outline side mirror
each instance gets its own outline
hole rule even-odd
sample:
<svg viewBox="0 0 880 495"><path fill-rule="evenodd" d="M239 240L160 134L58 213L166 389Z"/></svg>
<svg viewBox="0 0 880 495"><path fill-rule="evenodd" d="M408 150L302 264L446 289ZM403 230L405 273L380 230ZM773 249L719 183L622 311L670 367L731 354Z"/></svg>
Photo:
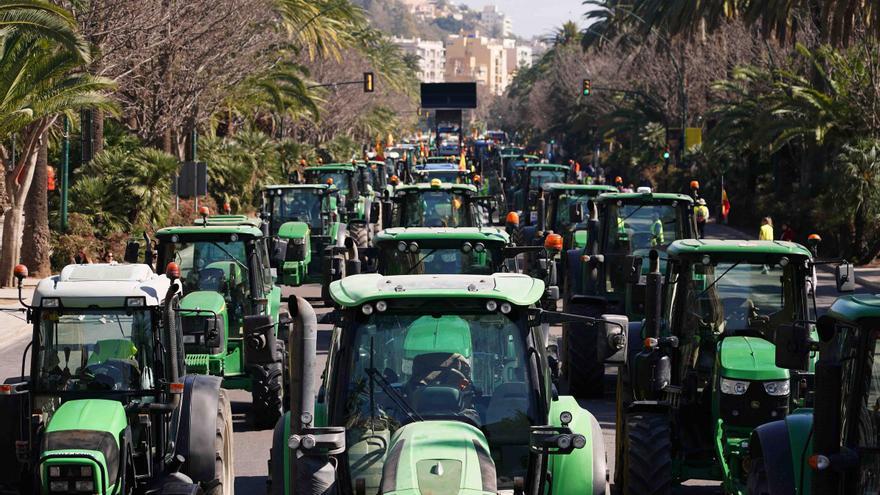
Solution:
<svg viewBox="0 0 880 495"><path fill-rule="evenodd" d="M288 240L284 239L276 238L272 244L271 265L276 268L281 267L286 259L286 255L288 248Z"/></svg>
<svg viewBox="0 0 880 495"><path fill-rule="evenodd" d="M378 223L381 219L380 217L382 209L381 203L377 202L373 202L370 206L369 219L369 223L374 224Z"/></svg>
<svg viewBox="0 0 880 495"><path fill-rule="evenodd" d="M569 206L569 219L571 223L577 223L582 222L582 217L581 208L579 203L574 203Z"/></svg>
<svg viewBox="0 0 880 495"><path fill-rule="evenodd" d="M623 269L626 270L626 281L631 284L639 284L641 280L643 260L641 256L626 256L624 263Z"/></svg>
<svg viewBox="0 0 880 495"><path fill-rule="evenodd" d="M277 362L280 357L277 352L275 329L275 325L271 316L265 315L249 315L244 317L244 340L245 344L244 348L245 360L246 364L269 364Z"/></svg>
<svg viewBox="0 0 880 495"><path fill-rule="evenodd" d="M856 287L855 276L855 271L853 265L847 262L844 262L836 267L836 283L838 292L854 292Z"/></svg>
<svg viewBox="0 0 880 495"><path fill-rule="evenodd" d="M629 319L625 315L609 314L603 314L602 319L604 323L601 331L597 333L597 357L600 362L604 362L610 364L624 364L627 357Z"/></svg>
<svg viewBox="0 0 880 495"><path fill-rule="evenodd" d="M125 263L133 264L139 262L140 243L136 241L131 241L126 244L123 258Z"/></svg>
<svg viewBox="0 0 880 495"><path fill-rule="evenodd" d="M809 356L813 343L810 339L810 331L808 326L802 322L798 322L791 325L781 325L776 329L775 362L776 367L793 370L806 371L809 369Z"/></svg>

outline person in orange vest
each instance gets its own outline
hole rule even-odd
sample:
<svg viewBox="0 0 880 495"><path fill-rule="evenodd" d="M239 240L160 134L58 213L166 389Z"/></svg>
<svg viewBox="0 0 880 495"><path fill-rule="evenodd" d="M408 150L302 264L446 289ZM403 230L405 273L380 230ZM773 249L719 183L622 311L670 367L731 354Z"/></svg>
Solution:
<svg viewBox="0 0 880 495"><path fill-rule="evenodd" d="M618 176L616 176L614 180L614 186L617 188L619 192L623 192L624 190L624 186L623 182L622 177Z"/></svg>

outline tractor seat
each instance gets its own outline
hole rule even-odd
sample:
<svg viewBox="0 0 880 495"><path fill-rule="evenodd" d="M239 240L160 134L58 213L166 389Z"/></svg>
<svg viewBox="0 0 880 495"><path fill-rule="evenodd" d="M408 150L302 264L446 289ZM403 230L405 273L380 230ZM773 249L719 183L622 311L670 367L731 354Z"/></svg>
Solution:
<svg viewBox="0 0 880 495"><path fill-rule="evenodd" d="M413 408L420 414L435 415L454 415L458 414L462 411L461 398L461 393L458 388L446 386L427 386L418 388L413 392L412 399Z"/></svg>

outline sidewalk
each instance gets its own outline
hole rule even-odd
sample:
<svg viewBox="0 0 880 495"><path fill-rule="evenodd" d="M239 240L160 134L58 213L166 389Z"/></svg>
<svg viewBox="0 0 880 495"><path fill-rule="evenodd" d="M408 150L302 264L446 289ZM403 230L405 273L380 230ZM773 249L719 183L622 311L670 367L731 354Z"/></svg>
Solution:
<svg viewBox="0 0 880 495"><path fill-rule="evenodd" d="M18 286L14 287L0 288L0 305L5 307L18 305L19 301L19 297ZM27 278L23 281L22 296L26 303L30 303L34 290L40 279L34 278Z"/></svg>

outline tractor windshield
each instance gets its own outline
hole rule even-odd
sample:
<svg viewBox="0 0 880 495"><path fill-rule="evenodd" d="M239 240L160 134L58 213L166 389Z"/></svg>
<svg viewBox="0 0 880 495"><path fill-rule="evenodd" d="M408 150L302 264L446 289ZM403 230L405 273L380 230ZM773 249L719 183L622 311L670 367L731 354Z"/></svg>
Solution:
<svg viewBox="0 0 880 495"><path fill-rule="evenodd" d="M686 288L684 300L686 307L684 316L685 327L709 329L715 333L748 330L758 331L772 340L774 331L779 325L792 323L797 317L796 289L793 282L796 278L792 262L786 268L777 263L767 265L743 262L722 262L708 266L700 263L692 264L686 272L675 276L687 277L684 284L675 284Z"/></svg>
<svg viewBox="0 0 880 495"><path fill-rule="evenodd" d="M321 215L321 207L324 196L321 194L321 190L296 188L289 189L278 189L270 192L272 197L271 226L272 232L277 232L282 224L293 221L306 222L312 229L320 230L322 222Z"/></svg>
<svg viewBox="0 0 880 495"><path fill-rule="evenodd" d="M498 468L499 487L512 482L514 476L523 476L528 466L520 460L528 456L529 426L537 423L536 398L530 379L528 354L525 347L527 331L524 324L500 312L469 314L451 314L447 312L425 315L430 309L419 308L417 314L396 314L375 312L369 317L361 316L352 334L348 381L342 392L346 398L344 422L348 427L349 462L354 476L373 460L355 453L362 452L372 457L377 435L391 436L401 425L415 421L438 419L463 421L479 427L486 435ZM431 307L437 310L437 301L430 301Z"/></svg>
<svg viewBox="0 0 880 495"><path fill-rule="evenodd" d="M582 214L587 211L587 205L592 196L586 191L567 191L558 196L558 200L548 208L546 222L547 227L559 233L567 231L575 223L571 217L572 206L577 205Z"/></svg>
<svg viewBox="0 0 880 495"><path fill-rule="evenodd" d="M429 243L418 243L418 251L413 251L408 248L413 244L407 244L405 249L400 248L404 245L393 241L380 246L379 272L386 276L410 274L464 274L487 275L497 272L502 259L500 246L488 245L468 242L466 246L457 241L453 244L449 243L445 245L433 245Z"/></svg>
<svg viewBox="0 0 880 495"><path fill-rule="evenodd" d="M233 321L240 321L249 310L247 302L251 293L250 276L247 261L247 253L245 241L238 239L230 242L200 240L191 242L163 243L159 244L164 250L159 257L166 262L174 261L179 265L184 295L197 291L210 291L222 294L230 310Z"/></svg>
<svg viewBox="0 0 880 495"><path fill-rule="evenodd" d="M431 190L427 191L408 193L401 198L399 209L400 221L394 224L403 227L457 227L470 226L467 210L468 203L466 196L460 193L447 190Z"/></svg>
<svg viewBox="0 0 880 495"><path fill-rule="evenodd" d="M332 184L336 186L340 191L347 192L350 190L350 174L346 171L310 171L306 168L306 178L309 183L318 184L327 184L329 180L332 180Z"/></svg>
<svg viewBox="0 0 880 495"><path fill-rule="evenodd" d="M651 249L664 249L680 236L679 217L677 208L671 204L642 204L634 203L619 205L608 209L608 218L611 223L606 230L608 237L608 252L616 254L632 254L646 257Z"/></svg>
<svg viewBox="0 0 880 495"><path fill-rule="evenodd" d="M456 170L437 170L423 171L420 175L421 182L429 182L433 179L438 179L444 183L451 183L453 184L462 183L460 171Z"/></svg>
<svg viewBox="0 0 880 495"><path fill-rule="evenodd" d="M149 310L128 311L121 309L88 310L68 309L61 311L42 309L37 312L37 323L40 334L39 346L35 356L37 375L37 387L42 392L81 391L137 391L153 389L156 384L154 374L154 330L152 314Z"/></svg>
<svg viewBox="0 0 880 495"><path fill-rule="evenodd" d="M529 172L529 190L540 190L541 186L545 183L559 182L562 183L566 182L567 173L565 171L547 170L533 170Z"/></svg>

